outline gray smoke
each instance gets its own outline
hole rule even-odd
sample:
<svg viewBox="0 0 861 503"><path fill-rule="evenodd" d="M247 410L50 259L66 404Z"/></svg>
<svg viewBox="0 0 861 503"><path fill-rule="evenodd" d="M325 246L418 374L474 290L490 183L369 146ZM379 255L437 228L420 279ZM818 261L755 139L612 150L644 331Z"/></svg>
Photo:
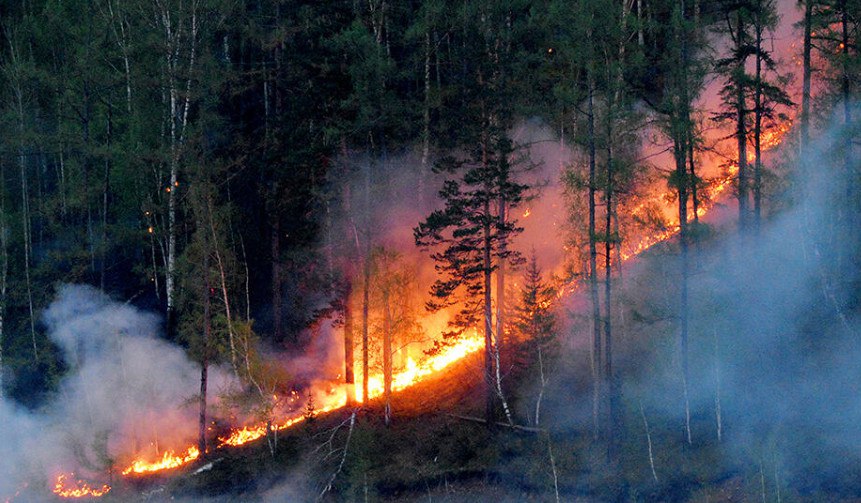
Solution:
<svg viewBox="0 0 861 503"><path fill-rule="evenodd" d="M160 339L158 317L113 300L100 291L88 286L66 284L59 289L56 298L42 316L51 340L57 344L69 369L54 397L38 412L25 411L6 401L0 401L0 422L4 425L0 440L0 496L9 497L26 484L35 491L50 486L58 473L74 471L77 476L105 482L108 471L118 472L125 468L135 453L155 459L157 453L169 449L183 449L196 439L197 396L199 391L200 366L189 360L183 349ZM218 395L231 381L227 373L216 368L210 370L210 401L215 402Z"/></svg>

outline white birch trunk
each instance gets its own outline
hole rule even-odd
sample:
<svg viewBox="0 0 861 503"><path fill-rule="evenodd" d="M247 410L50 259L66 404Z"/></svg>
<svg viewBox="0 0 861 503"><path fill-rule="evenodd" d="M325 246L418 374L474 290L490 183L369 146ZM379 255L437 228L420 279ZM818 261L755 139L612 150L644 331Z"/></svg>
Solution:
<svg viewBox="0 0 861 503"><path fill-rule="evenodd" d="M187 42L183 37L183 31L180 19L175 27L171 8L160 1L156 0L157 16L164 31L166 44L165 55L165 72L167 81L169 98L170 171L168 193L168 241L166 262L165 281L168 321L172 320L175 304L175 285L177 245L177 214L180 159L182 146L186 136L191 98L191 85L195 62L198 31L197 9L199 4L196 0L192 2L189 32ZM184 45L187 45L189 53L184 96L180 96L177 79L180 69L180 56Z"/></svg>

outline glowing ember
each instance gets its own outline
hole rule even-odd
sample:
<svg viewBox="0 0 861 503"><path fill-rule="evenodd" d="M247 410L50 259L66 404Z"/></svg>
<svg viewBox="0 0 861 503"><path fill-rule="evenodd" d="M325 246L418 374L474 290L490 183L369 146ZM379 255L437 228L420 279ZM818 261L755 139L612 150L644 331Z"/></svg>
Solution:
<svg viewBox="0 0 861 503"><path fill-rule="evenodd" d="M154 462L150 462L142 460L136 460L127 468L122 473L123 475L151 473L179 467L189 463L195 460L200 456L200 450L196 447L192 446L188 448L184 454L176 454L172 451L166 451L160 460Z"/></svg>
<svg viewBox="0 0 861 503"><path fill-rule="evenodd" d="M108 493L112 488L106 484L98 488L92 487L87 483L81 480L76 480L73 473L68 474L61 474L58 476L53 489L54 494L64 498L75 498L100 497Z"/></svg>

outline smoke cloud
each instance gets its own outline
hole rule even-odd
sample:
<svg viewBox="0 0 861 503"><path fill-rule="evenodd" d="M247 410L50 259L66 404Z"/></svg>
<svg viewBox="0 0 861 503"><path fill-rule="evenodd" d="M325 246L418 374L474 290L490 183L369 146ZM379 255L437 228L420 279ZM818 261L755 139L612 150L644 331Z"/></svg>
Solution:
<svg viewBox="0 0 861 503"><path fill-rule="evenodd" d="M38 411L23 410L5 400L0 401L0 424L4 425L0 440L0 494L7 498L26 485L33 488L49 487L58 473L74 471L78 477L92 477L94 481L104 481L105 473L121 471L135 454L153 457L164 450L183 448L195 439L200 366L188 359L183 349L158 338L160 324L157 316L142 312L132 306L116 302L100 291L88 286L66 284L59 289L56 299L42 315L51 340L57 344L69 369L50 402ZM210 397L214 397L231 382L226 372L213 367L210 371Z"/></svg>

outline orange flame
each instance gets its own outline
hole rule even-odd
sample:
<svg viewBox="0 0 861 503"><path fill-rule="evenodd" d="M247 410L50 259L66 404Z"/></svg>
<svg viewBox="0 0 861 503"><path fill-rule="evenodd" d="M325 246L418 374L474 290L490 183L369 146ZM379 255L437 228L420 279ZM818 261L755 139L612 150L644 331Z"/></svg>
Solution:
<svg viewBox="0 0 861 503"><path fill-rule="evenodd" d="M150 462L140 459L135 461L121 473L124 475L136 474L137 475L156 472L176 468L185 465L197 459L200 455L199 448L192 446L187 448L185 454L175 454L174 451L166 451L160 460L154 462Z"/></svg>
<svg viewBox="0 0 861 503"><path fill-rule="evenodd" d="M651 235L643 236L632 249L620 252L622 259L627 260L647 250L658 243L668 240L679 232L680 228L679 219L675 217L669 221L666 229ZM784 136L793 127L790 120L780 124L774 129L761 132L760 145L762 151L768 151L780 145ZM705 189L706 200L714 201L729 188L738 172L738 164L734 163L729 166L727 175L712 182L710 186ZM697 216L702 217L709 211L711 205L701 204L697 210ZM635 215L643 211L647 203L642 203L631 212ZM748 150L747 158L750 163L755 160L755 152ZM668 198L669 194L665 194L664 199Z"/></svg>
<svg viewBox="0 0 861 503"><path fill-rule="evenodd" d="M90 497L94 498L103 496L111 490L111 487L105 484L98 488L92 487L83 480L76 480L73 473L69 474L60 474L57 478L53 489L53 493L64 498L83 498Z"/></svg>
<svg viewBox="0 0 861 503"><path fill-rule="evenodd" d="M484 346L484 338L473 330L472 334L443 349L438 353L417 363L412 358L408 358L406 369L393 375L392 390L399 391L414 385L426 377L434 373L439 372L467 356L476 352ZM230 446L240 446L263 437L268 432L266 423L234 429L230 435L219 439L219 447ZM325 402L315 409L315 413L323 413L332 411L346 406L346 393L337 393L338 389L332 389L325 398ZM384 380L381 374L369 375L369 398L373 399L384 394ZM300 415L290 418L279 424L270 426L276 430L283 430L293 426L305 420L305 416ZM362 389L357 386L354 393L356 402L362 402ZM356 380L361 382L361 373Z"/></svg>

